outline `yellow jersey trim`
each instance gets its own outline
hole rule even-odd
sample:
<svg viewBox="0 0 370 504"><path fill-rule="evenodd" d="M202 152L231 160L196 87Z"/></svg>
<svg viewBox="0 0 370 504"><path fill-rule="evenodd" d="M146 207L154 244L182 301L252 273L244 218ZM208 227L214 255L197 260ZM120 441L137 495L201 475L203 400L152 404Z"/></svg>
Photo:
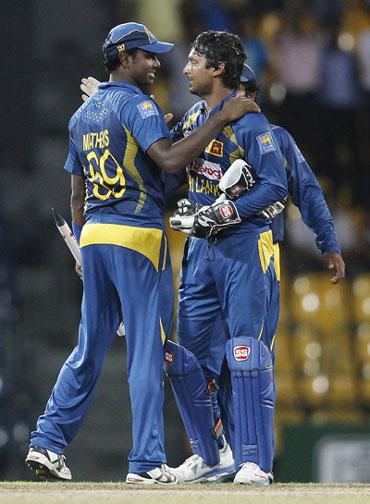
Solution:
<svg viewBox="0 0 370 504"><path fill-rule="evenodd" d="M266 272L269 266L271 259L274 254L274 248L273 243L272 234L271 230L269 230L260 234L258 242L258 249L261 266L264 273Z"/></svg>
<svg viewBox="0 0 370 504"><path fill-rule="evenodd" d="M166 268L167 260L168 244L167 237L168 236L164 235L164 250L163 259L162 270L163 272Z"/></svg>
<svg viewBox="0 0 370 504"><path fill-rule="evenodd" d="M273 244L274 256L274 266L277 279L278 282L280 282L281 275L280 262L280 248L278 243L274 243L276 244Z"/></svg>
<svg viewBox="0 0 370 504"><path fill-rule="evenodd" d="M138 145L134 138L126 127L122 125L126 133L127 143L124 156L123 162L123 166L127 171L134 179L137 182L140 193L139 199L137 205L135 209L135 213L139 213L142 209L144 205L147 195L147 191L144 185L144 182L134 162L138 151Z"/></svg>
<svg viewBox="0 0 370 504"><path fill-rule="evenodd" d="M121 246L135 251L150 259L157 272L159 268L159 264L161 245L163 234L162 230L154 228L146 228L123 225L99 223L93 224L86 223L83 227L81 234L80 243L81 248L91 245L98 244L105 244Z"/></svg>
<svg viewBox="0 0 370 504"><path fill-rule="evenodd" d="M200 109L190 115L189 116L185 123L184 123L182 127L182 131L186 131L189 127L195 124L198 117L201 113L201 111Z"/></svg>
<svg viewBox="0 0 370 504"><path fill-rule="evenodd" d="M264 326L263 324L262 324L260 332L258 338L258 340L261 340L263 334Z"/></svg>
<svg viewBox="0 0 370 504"><path fill-rule="evenodd" d="M274 335L272 339L270 347L270 351L272 351L274 346L276 335Z"/></svg>
<svg viewBox="0 0 370 504"><path fill-rule="evenodd" d="M163 324L161 319L161 317L159 321L160 323L160 328L161 334L162 344L165 345L167 337L166 336L165 331L163 327Z"/></svg>
<svg viewBox="0 0 370 504"><path fill-rule="evenodd" d="M224 128L222 132L226 137L229 141L235 145L235 149L229 153L229 161L231 165L236 159L244 159L245 155L245 151L244 150L238 143L237 139L233 130L231 126L229 125Z"/></svg>

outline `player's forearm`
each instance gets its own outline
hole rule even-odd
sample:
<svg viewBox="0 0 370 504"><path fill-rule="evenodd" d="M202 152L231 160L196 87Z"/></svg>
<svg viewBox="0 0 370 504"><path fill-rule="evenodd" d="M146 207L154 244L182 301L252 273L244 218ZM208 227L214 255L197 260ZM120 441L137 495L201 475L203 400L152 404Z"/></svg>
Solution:
<svg viewBox="0 0 370 504"><path fill-rule="evenodd" d="M206 147L222 130L224 126L228 123L229 119L222 110L208 119L205 123L192 134L185 138L171 145L166 139L162 139L150 146L147 152L151 156L154 161L166 171L170 173L175 173L180 171L191 160L202 153Z"/></svg>
<svg viewBox="0 0 370 504"><path fill-rule="evenodd" d="M341 248L337 240L335 231L333 225L329 226L329 224L323 234L316 237L316 243L318 248L322 254L331 253L336 253L341 254Z"/></svg>
<svg viewBox="0 0 370 504"><path fill-rule="evenodd" d="M303 190L301 199L293 198L293 201L299 209L300 211L303 222L312 230L316 237L316 243L319 249L322 253L331 252L340 252L340 247L337 240L334 226L332 216L325 200L324 196L320 187L312 186Z"/></svg>
<svg viewBox="0 0 370 504"><path fill-rule="evenodd" d="M84 223L84 213L85 191L85 185L84 178L80 176L76 175L72 175L71 180L71 197L70 201L71 209L72 221L79 226L82 226Z"/></svg>
<svg viewBox="0 0 370 504"><path fill-rule="evenodd" d="M276 202L284 199L287 195L287 188L282 184L274 184L265 182L257 184L249 191L234 202L239 214L243 218L247 218L266 208L268 206Z"/></svg>

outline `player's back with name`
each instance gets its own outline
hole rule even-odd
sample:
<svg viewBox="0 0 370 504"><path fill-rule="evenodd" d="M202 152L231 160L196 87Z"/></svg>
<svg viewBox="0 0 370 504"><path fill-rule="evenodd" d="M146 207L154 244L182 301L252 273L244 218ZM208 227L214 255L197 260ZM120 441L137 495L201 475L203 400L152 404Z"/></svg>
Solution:
<svg viewBox="0 0 370 504"><path fill-rule="evenodd" d="M97 94L82 105L72 117L69 124L70 136L70 154L65 167L68 172L86 176L86 221L97 219L101 222L118 223L148 227L162 227L164 208L164 178L161 170L145 152L153 143L161 138L169 137L169 132L162 113L153 100L136 87L126 83L105 83L100 86ZM71 151L75 150L76 160L71 159Z"/></svg>

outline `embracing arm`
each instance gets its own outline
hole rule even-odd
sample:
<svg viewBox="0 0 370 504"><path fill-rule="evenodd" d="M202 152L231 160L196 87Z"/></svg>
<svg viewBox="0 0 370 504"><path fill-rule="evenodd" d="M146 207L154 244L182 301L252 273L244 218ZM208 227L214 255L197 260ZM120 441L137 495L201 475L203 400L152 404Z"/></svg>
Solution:
<svg viewBox="0 0 370 504"><path fill-rule="evenodd" d="M199 155L205 148L222 130L227 124L237 119L248 112L255 112L257 107L253 101L248 99L236 97L229 100L220 111L213 115L199 128L193 133L187 137L171 145L170 139L163 138L152 144L147 151L150 157L167 172L174 173L180 170L192 159Z"/></svg>

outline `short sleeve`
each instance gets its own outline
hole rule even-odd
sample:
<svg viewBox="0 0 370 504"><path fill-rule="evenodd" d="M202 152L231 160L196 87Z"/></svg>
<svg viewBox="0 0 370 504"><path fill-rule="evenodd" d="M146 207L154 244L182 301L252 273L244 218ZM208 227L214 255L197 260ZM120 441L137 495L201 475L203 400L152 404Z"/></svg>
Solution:
<svg viewBox="0 0 370 504"><path fill-rule="evenodd" d="M67 158L65 163L64 168L68 173L83 176L84 174L83 167L78 156L76 147L70 133L69 140L69 149Z"/></svg>
<svg viewBox="0 0 370 504"><path fill-rule="evenodd" d="M146 152L153 143L163 138L170 138L170 133L161 110L154 101L145 96L136 96L122 107L120 114L120 119L123 124L131 133L144 152Z"/></svg>

